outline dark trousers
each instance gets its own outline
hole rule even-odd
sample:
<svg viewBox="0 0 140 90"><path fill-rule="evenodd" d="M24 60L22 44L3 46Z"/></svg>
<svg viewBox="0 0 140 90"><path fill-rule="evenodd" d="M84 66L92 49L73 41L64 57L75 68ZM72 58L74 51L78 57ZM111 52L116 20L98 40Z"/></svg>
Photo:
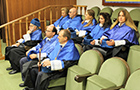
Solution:
<svg viewBox="0 0 140 90"><path fill-rule="evenodd" d="M21 57L20 64L20 70L22 73L23 67L23 63L24 65L27 61L28 63L27 57L23 57L22 59ZM22 79L22 81L24 81L24 77L25 78L23 74L21 73Z"/></svg>
<svg viewBox="0 0 140 90"><path fill-rule="evenodd" d="M24 47L16 47L18 48L14 48L10 50L8 55L10 63L14 71L15 70L20 71L20 64L19 63L21 58L26 56L26 49L25 51Z"/></svg>

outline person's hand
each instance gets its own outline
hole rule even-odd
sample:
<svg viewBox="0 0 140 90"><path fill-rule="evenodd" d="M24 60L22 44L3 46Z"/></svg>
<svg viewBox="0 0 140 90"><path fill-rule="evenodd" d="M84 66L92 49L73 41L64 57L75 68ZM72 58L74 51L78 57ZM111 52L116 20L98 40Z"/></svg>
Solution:
<svg viewBox="0 0 140 90"><path fill-rule="evenodd" d="M78 32L77 30L76 35L79 35L79 31Z"/></svg>
<svg viewBox="0 0 140 90"><path fill-rule="evenodd" d="M50 60L48 59L47 59L43 61L42 66L45 67L46 66L50 66L51 64Z"/></svg>
<svg viewBox="0 0 140 90"><path fill-rule="evenodd" d="M115 45L115 41L112 39L108 41L106 41L106 42L108 46L114 46Z"/></svg>
<svg viewBox="0 0 140 90"><path fill-rule="evenodd" d="M40 65L39 62L37 63L38 67L41 67L41 63Z"/></svg>
<svg viewBox="0 0 140 90"><path fill-rule="evenodd" d="M27 34L31 34L32 32L33 31L29 30L28 29Z"/></svg>
<svg viewBox="0 0 140 90"><path fill-rule="evenodd" d="M13 45L13 46L17 46L17 48L20 44L21 43L16 43L14 44Z"/></svg>
<svg viewBox="0 0 140 90"><path fill-rule="evenodd" d="M100 44L102 44L102 40L105 38L101 38L100 40Z"/></svg>
<svg viewBox="0 0 140 90"><path fill-rule="evenodd" d="M32 60L33 59L37 58L37 54L32 54L29 56Z"/></svg>
<svg viewBox="0 0 140 90"><path fill-rule="evenodd" d="M91 45L95 45L95 40L94 40L90 42Z"/></svg>

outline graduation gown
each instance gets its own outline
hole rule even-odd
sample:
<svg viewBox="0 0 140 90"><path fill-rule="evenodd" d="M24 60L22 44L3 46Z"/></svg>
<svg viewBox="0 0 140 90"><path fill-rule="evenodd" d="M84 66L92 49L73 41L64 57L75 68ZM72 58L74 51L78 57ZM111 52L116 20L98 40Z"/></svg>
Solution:
<svg viewBox="0 0 140 90"><path fill-rule="evenodd" d="M105 59L107 59L111 57L116 56L120 57L126 60L127 60L128 52L129 52L129 48L131 45L138 44L138 40L136 36L135 30L134 30L128 26L124 23L122 26L117 25L112 29L104 33L103 36L105 36L109 39L118 40L125 40L126 44L124 45L116 46L118 47L112 46L112 48L108 48L108 46L106 44L98 46L98 48L94 48L96 47L94 45L93 48L99 50L103 55Z"/></svg>
<svg viewBox="0 0 140 90"><path fill-rule="evenodd" d="M93 24L94 25L90 24L89 26L85 27L84 26L88 23L86 22L82 23L84 24L81 23L78 25L76 29L79 31L81 30L85 30L91 32L91 31L96 25L96 20L94 18L92 22Z"/></svg>
<svg viewBox="0 0 140 90"><path fill-rule="evenodd" d="M61 28L65 29L69 28L70 29L75 30L78 24L79 25L80 24L82 20L81 16L77 16L79 15L75 16L72 20L71 18L66 21L62 26Z"/></svg>
<svg viewBox="0 0 140 90"><path fill-rule="evenodd" d="M60 28L69 18L69 15L68 15L65 17L61 16L55 23L54 21L54 26L57 27L59 25Z"/></svg>
<svg viewBox="0 0 140 90"><path fill-rule="evenodd" d="M89 35L90 32L91 34L91 30L95 28L96 24L96 20L94 18L92 22L93 24L94 25L90 24L89 26L83 27L88 23L86 22L82 23L84 24L81 23L78 25L76 29L79 31L82 30L86 31L85 35ZM73 43L77 43L81 44L83 39L83 37L77 37L76 35L76 31L75 33L75 37L71 39L75 42Z"/></svg>
<svg viewBox="0 0 140 90"><path fill-rule="evenodd" d="M17 47L15 47L6 52L6 57L8 57L12 67L14 68L12 69L19 71L19 66L20 68L19 63L19 61L21 58L27 56L25 55L26 53L26 49L25 51L24 45L33 46L37 45L37 43L39 43L42 39L42 33L41 29L39 29L30 34L31 40L29 41L27 41L22 44L24 46L19 47L21 46Z"/></svg>
<svg viewBox="0 0 140 90"><path fill-rule="evenodd" d="M58 37L57 39L58 35L54 35L56 36L52 36L54 37L49 40L48 39L47 37L40 43L36 46L31 49L27 56L29 62L31 60L29 56L32 54L37 54L38 58L39 56L39 49L41 49L41 59L42 59L48 56L53 50L56 45L57 43L58 45Z"/></svg>
<svg viewBox="0 0 140 90"><path fill-rule="evenodd" d="M92 40L96 39L100 39L104 32L108 31L109 29L110 31L110 27L107 27L105 30L104 28L99 26L99 25L98 23L95 27L95 28L92 29L91 33L84 38L84 43L83 41L84 45L89 45Z"/></svg>
<svg viewBox="0 0 140 90"><path fill-rule="evenodd" d="M108 31L103 34L105 36L109 38L107 39L120 40L127 40L131 43L135 44L139 44L138 41L137 37L136 36L135 30L131 28L124 23L122 26L117 25L112 29Z"/></svg>

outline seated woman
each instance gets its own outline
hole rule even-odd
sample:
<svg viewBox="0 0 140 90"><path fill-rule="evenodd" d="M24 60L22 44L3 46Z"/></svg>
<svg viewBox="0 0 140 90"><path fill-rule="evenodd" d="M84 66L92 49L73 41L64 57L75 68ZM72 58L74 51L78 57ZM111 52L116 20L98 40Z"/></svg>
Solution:
<svg viewBox="0 0 140 90"><path fill-rule="evenodd" d="M83 44L85 45L89 45L91 41L93 41L95 39L100 39L104 32L108 31L109 29L110 31L111 22L110 15L107 13L100 13L98 22L100 22L95 26L96 27L92 29L91 33L84 38Z"/></svg>
<svg viewBox="0 0 140 90"><path fill-rule="evenodd" d="M136 33L137 29L129 14L127 10L123 9L125 10L121 10L118 14L118 17L116 21L112 24L113 25L109 28L112 29L104 33L100 40L93 40L90 44L95 46L89 46L85 48L87 49L91 49L91 48L99 50L103 55L105 59L109 58L113 56L118 56L124 58L126 61L130 45L136 44L140 44L138 42L137 36L136 38ZM98 47L96 46L94 45L98 45Z"/></svg>
<svg viewBox="0 0 140 90"><path fill-rule="evenodd" d="M75 31L76 31L76 35L79 35L79 37L73 38L73 40L75 43L79 43L80 41L80 44L83 38L83 36L88 35L95 26L96 24L96 19L94 17L95 14L93 10L92 9L88 9L90 10L87 10L85 16L85 20L82 21L77 27Z"/></svg>
<svg viewBox="0 0 140 90"><path fill-rule="evenodd" d="M76 31L77 29L76 34L79 35L79 32L81 31L85 31L88 32L86 33L91 32L92 28L94 28L96 24L96 19L94 18L95 14L93 10L92 9L88 9L90 10L87 10L85 16L85 20L84 20L78 25Z"/></svg>
<svg viewBox="0 0 140 90"><path fill-rule="evenodd" d="M64 7L65 8L61 8L61 14L62 16L55 22L53 23L55 24L50 24L56 27L58 31L58 33L61 27L69 18L68 12L69 12L68 8Z"/></svg>

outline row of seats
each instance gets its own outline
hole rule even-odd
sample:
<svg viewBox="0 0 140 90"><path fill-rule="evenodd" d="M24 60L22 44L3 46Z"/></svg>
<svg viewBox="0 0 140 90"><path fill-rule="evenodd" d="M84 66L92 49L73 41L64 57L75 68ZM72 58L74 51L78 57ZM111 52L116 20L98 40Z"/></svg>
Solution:
<svg viewBox="0 0 140 90"><path fill-rule="evenodd" d="M76 89L83 90L108 90L109 87L109 90L114 90L114 87L116 90L119 88L125 85L126 81L127 81L126 87L124 88L130 87L129 82L134 82L133 80L127 80L130 74L133 74L139 67L140 69L140 62L137 58L138 53L137 53L140 49L138 50L136 48L135 46L132 46L130 51L129 53L128 60L127 62L121 58L117 57L113 57L109 59L104 62L103 56L102 55L99 51L95 50L89 50L85 52L82 54L83 50L79 44L74 45L77 47L79 52L81 55L79 60L78 65L75 65L69 68L68 67L67 77L57 78L59 79L51 80L50 83L49 88L46 90L78 90ZM135 83L134 83L135 87L134 88L132 83L132 86L133 90L140 90L140 88L137 83L136 86ZM137 77L132 77L136 80ZM120 89L123 90L130 90L128 89ZM134 50L135 48L136 50ZM140 78L139 76L138 78ZM94 75L95 74L97 75Z"/></svg>
<svg viewBox="0 0 140 90"><path fill-rule="evenodd" d="M76 89L83 90L118 90L125 85L125 89L120 89L123 90L140 90L140 88L138 84L140 78L139 74L140 74L140 70L136 72L139 72L138 74L135 74L135 72L139 67L140 69L140 65L137 65L136 66L136 62L132 61L134 60L132 59L127 62L134 62L132 63L128 63L124 60L121 58L117 57L113 57L107 60L102 64L102 59L104 59L99 57L101 57L98 51L94 50L91 50L84 52L79 60L79 61L78 65L75 65L69 68L68 71L67 75L66 86L65 90L78 90ZM131 66L132 69L130 70L129 66ZM128 76L131 74L132 73L131 77ZM131 56L132 55L128 56L131 57ZM133 68L134 66L135 68L135 69ZM97 72L99 74L96 74ZM89 76L91 77L87 77L89 78L86 77ZM137 83L133 83L136 82L138 82ZM127 80L127 85L126 83ZM134 64L135 62L135 66ZM98 69L97 67L98 65ZM101 65L101 69L100 67ZM135 67L137 66L137 68ZM134 76L133 74L134 72ZM75 81L74 79L75 77ZM131 73L130 72L131 70ZM81 83L78 83L79 82Z"/></svg>

